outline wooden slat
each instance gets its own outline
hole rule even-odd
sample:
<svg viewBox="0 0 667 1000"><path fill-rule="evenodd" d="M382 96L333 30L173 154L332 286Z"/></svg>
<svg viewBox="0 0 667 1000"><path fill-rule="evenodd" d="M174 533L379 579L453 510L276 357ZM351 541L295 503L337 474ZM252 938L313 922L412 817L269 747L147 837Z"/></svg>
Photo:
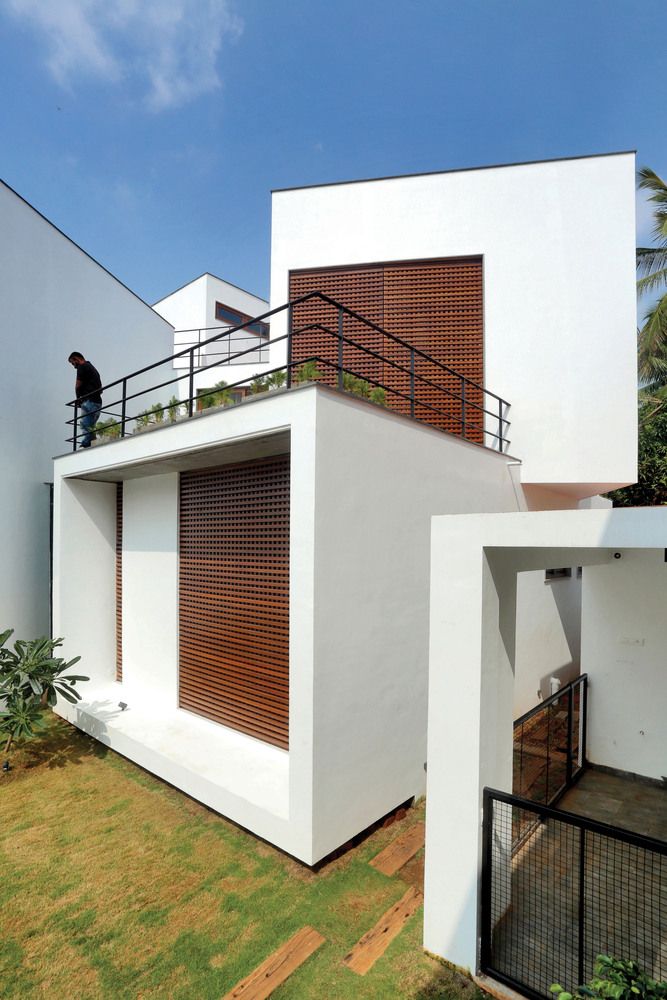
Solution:
<svg viewBox="0 0 667 1000"><path fill-rule="evenodd" d="M179 706L283 748L288 748L289 690L289 454L181 474L179 608Z"/></svg>
<svg viewBox="0 0 667 1000"><path fill-rule="evenodd" d="M304 927L278 949L255 970L226 994L223 1000L265 1000L301 965L324 943L325 938L311 927Z"/></svg>
<svg viewBox="0 0 667 1000"><path fill-rule="evenodd" d="M115 615L116 621L116 681L122 681L122 555L123 533L123 483L116 483L116 527L115 550L115 595L116 611Z"/></svg>
<svg viewBox="0 0 667 1000"><path fill-rule="evenodd" d="M483 386L483 275L481 258L453 258L295 271L290 273L290 299L317 289L323 292L465 377ZM450 432L461 434L461 380L446 373L437 365L415 357L416 417ZM410 376L353 348L345 347L344 365L387 386L387 405L403 413L410 413L409 401L397 393L410 394ZM344 335L356 340L392 362L410 370L410 351L347 316L344 322ZM321 334L303 333L294 338L293 359L316 355L332 362L336 361L336 340ZM294 329L316 322L337 330L336 308L316 300L294 308ZM470 440L483 441L482 431L474 431L473 422L483 426L483 416L472 404L483 405L482 393L467 385L466 435ZM333 383L335 376L333 367L324 366L325 381ZM436 384L432 387L420 378Z"/></svg>
<svg viewBox="0 0 667 1000"><path fill-rule="evenodd" d="M393 841L373 859L368 863L386 875L393 875L425 845L425 823L418 823Z"/></svg>
<svg viewBox="0 0 667 1000"><path fill-rule="evenodd" d="M423 894L412 886L397 903L386 912L369 932L365 934L343 960L344 965L360 975L365 975L368 971L383 954L391 942L400 932L407 921L419 908L423 900Z"/></svg>

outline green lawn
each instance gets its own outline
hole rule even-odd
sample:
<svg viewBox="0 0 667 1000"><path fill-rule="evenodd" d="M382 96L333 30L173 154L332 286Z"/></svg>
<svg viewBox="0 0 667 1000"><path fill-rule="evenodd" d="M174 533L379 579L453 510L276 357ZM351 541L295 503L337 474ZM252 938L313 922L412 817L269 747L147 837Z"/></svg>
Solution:
<svg viewBox="0 0 667 1000"><path fill-rule="evenodd" d="M310 923L327 941L273 996L278 1000L310 998L464 998L476 1000L477 990L469 981L429 958L421 950L421 911L414 917L370 972L361 978L340 963L347 951L420 876L419 857L392 879L382 875L366 863L387 843L422 816L418 807L388 829L379 829L359 846L315 873L228 822L52 716L40 738L12 755L13 771L0 776L0 998L39 998L220 998L300 927Z"/></svg>

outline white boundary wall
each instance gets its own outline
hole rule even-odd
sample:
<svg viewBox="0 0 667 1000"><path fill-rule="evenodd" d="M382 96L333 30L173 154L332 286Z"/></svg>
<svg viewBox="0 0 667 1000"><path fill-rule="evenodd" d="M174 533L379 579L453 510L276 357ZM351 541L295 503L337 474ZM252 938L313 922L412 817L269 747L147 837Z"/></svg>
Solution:
<svg viewBox="0 0 667 1000"><path fill-rule="evenodd" d="M289 269L459 256L484 255L485 385L511 403L511 453L521 459L523 484L549 484L580 497L604 491L607 485L636 481L636 350L634 154L623 154L394 178L273 192L271 298L273 308L287 301Z"/></svg>
<svg viewBox="0 0 667 1000"><path fill-rule="evenodd" d="M52 456L70 448L64 441L71 433L65 422L74 414L64 406L74 395L74 370L66 361L71 350L81 350L98 368L104 383L169 353L173 332L165 321L4 184L0 183L0 298L2 302L3 408L1 443L5 474L0 481L0 545L6 570L0 581L0 626L16 628L17 637L29 638L49 632L49 494L46 484L53 479Z"/></svg>

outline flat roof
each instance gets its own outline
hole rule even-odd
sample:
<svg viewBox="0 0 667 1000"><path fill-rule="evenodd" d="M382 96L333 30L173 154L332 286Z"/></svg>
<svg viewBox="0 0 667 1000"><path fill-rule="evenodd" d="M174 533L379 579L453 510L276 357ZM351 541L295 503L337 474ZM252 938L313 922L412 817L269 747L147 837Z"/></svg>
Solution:
<svg viewBox="0 0 667 1000"><path fill-rule="evenodd" d="M182 284L182 285L153 303L153 308L168 298L204 277L211 277L247 294L268 305L268 300L228 280L210 272L203 272L195 278Z"/></svg>
<svg viewBox="0 0 667 1000"><path fill-rule="evenodd" d="M610 152L558 157L525 161L495 164L490 164L467 167L374 177L335 181L313 184L299 185L288 187L271 189L271 194L314 188L355 184L369 183L377 181L430 176L523 166L598 158L627 155L637 155L635 149Z"/></svg>

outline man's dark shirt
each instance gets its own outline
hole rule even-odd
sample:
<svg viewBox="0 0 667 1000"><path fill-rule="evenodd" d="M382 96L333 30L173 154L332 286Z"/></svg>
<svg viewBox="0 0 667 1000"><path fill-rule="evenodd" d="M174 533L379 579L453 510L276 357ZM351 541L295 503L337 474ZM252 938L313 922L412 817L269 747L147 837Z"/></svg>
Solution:
<svg viewBox="0 0 667 1000"><path fill-rule="evenodd" d="M78 390L77 401L80 404L87 399L99 405L102 403L100 375L96 369L89 361L86 361L76 369L76 380L80 382ZM87 393L93 394L87 397Z"/></svg>

